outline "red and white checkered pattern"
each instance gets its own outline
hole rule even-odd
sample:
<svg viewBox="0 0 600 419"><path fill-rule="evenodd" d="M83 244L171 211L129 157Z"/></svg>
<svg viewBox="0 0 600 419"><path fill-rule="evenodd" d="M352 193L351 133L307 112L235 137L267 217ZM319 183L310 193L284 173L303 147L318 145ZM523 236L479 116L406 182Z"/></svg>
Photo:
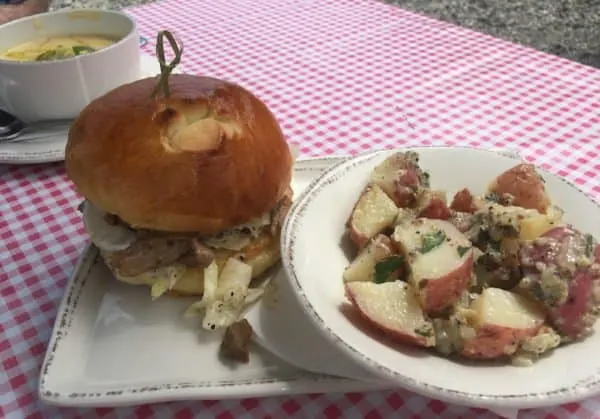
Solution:
<svg viewBox="0 0 600 419"><path fill-rule="evenodd" d="M224 78L242 84L266 102L278 118L289 141L297 145L304 156L357 153L366 149L425 144L446 144L517 148L526 159L572 181L598 201L600 197L600 71L413 14L370 0L168 0L128 10L138 20L141 34L152 40L143 49L152 54L156 32L165 28L174 32L186 45L182 65L188 72ZM75 209L79 201L65 177L62 163L30 167L0 166L0 355L3 373L0 377L0 418L163 417L185 418L199 416L224 418L307 417L349 417L382 418L393 417L496 418L491 412L449 405L403 391L362 394L313 395L279 398L173 403L119 409L60 409L43 406L36 398L38 373L61 295L85 239L80 218ZM581 403L521 412L525 418L600 418L600 397Z"/></svg>

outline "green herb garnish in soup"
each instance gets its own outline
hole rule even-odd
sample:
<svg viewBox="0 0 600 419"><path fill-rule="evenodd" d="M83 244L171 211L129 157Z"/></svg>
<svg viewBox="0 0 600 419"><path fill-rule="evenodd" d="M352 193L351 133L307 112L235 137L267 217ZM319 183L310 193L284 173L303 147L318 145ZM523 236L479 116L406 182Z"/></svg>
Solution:
<svg viewBox="0 0 600 419"><path fill-rule="evenodd" d="M95 51L95 49L88 46L78 45L72 47L72 50L75 55L80 55L93 52Z"/></svg>
<svg viewBox="0 0 600 419"><path fill-rule="evenodd" d="M15 61L49 61L70 58L91 53L107 47L115 43L116 39L101 36L91 35L74 35L72 36L61 36L49 38L40 38L14 46L4 51L0 52L0 59Z"/></svg>

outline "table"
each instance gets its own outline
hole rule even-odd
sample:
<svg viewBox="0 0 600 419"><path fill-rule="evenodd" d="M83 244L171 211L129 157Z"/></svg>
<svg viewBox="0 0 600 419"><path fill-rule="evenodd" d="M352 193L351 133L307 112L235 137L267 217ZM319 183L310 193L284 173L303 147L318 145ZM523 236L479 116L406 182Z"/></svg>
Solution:
<svg viewBox="0 0 600 419"><path fill-rule="evenodd" d="M483 147L508 147L519 150L524 158L571 181L595 199L600 201L600 71L369 0L231 0L227 2L189 0L167 0L127 10L138 21L140 33L150 40L143 50L153 54L156 31L171 29L186 45L182 65L187 72L222 77L242 84L266 102L278 118L289 141L299 148L301 155L351 154L374 148L444 144ZM63 289L86 239L76 207L79 202L60 163L32 166L0 166L0 357L3 373L0 379L0 418L72 418L187 417L199 416L224 418L309 417L497 418L493 412L448 405L404 391L357 394L312 395L261 399L172 403L117 409L67 409L45 406L37 401L37 377ZM520 418L600 418L600 396L586 401L553 408L521 411Z"/></svg>

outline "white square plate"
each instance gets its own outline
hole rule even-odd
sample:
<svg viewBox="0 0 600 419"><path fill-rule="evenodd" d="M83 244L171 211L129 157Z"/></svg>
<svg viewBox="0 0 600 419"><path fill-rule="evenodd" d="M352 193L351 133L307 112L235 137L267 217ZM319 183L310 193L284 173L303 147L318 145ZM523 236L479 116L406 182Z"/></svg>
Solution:
<svg viewBox="0 0 600 419"><path fill-rule="evenodd" d="M151 303L148 288L131 286L114 280L94 247L87 247L83 254L65 291L40 375L39 391L41 399L51 404L75 406L113 406L175 400L240 398L301 393L363 391L386 387L353 380L311 373L292 366L254 344L249 365L226 366L218 357L220 335L200 332L196 322L181 319L181 313L192 300L179 298L163 298ZM327 168L338 162L339 157L296 161L292 186L296 196Z"/></svg>

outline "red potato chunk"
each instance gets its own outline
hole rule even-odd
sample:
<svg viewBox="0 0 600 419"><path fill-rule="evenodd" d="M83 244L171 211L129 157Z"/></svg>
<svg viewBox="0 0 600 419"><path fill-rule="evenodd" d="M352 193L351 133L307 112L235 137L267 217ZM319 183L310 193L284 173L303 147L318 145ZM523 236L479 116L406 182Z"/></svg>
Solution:
<svg viewBox="0 0 600 419"><path fill-rule="evenodd" d="M439 191L425 190L419 199L418 210L418 217L434 219L441 219L445 220L451 217L450 209L447 207L445 195L443 192Z"/></svg>
<svg viewBox="0 0 600 419"><path fill-rule="evenodd" d="M409 284L399 281L378 284L371 282L351 282L346 284L346 294L352 304L367 322L381 331L394 340L405 343L426 347L431 347L435 345L435 338L432 324L425 316L418 302L413 289Z"/></svg>
<svg viewBox="0 0 600 419"><path fill-rule="evenodd" d="M568 290L568 297L565 303L549 311L549 316L556 329L563 335L575 340L579 339L591 334L592 328L598 317L598 307L600 290L598 272L594 275L589 268L576 271L569 283Z"/></svg>
<svg viewBox="0 0 600 419"><path fill-rule="evenodd" d="M360 251L355 259L344 269L343 278L344 282L365 281L373 282L375 274L375 268L378 263L394 254L395 250L391 240L385 235L379 234L374 238Z"/></svg>
<svg viewBox="0 0 600 419"><path fill-rule="evenodd" d="M421 303L426 313L436 313L442 311L452 305L467 288L470 282L473 271L473 252L471 242L452 225L449 221L419 218L401 224L397 226L392 236L398 247L405 255L410 271L409 281L417 291Z"/></svg>
<svg viewBox="0 0 600 419"><path fill-rule="evenodd" d="M600 312L600 266L595 259L595 253L592 249L595 245L591 236L582 234L571 226L559 226L551 229L537 239L522 246L520 256L524 277L519 286L523 290L546 307L551 323L557 331L568 340L578 340L590 335Z"/></svg>
<svg viewBox="0 0 600 419"><path fill-rule="evenodd" d="M378 185L370 184L365 188L354 207L350 216L347 222L347 227L351 241L359 248L361 248L368 243L370 239L384 230L393 226L398 213L398 209L394 203Z"/></svg>
<svg viewBox="0 0 600 419"><path fill-rule="evenodd" d="M553 350L559 346L561 342L561 337L557 334L555 330L545 324L539 330L535 336L529 337L522 341L517 351L511 357L511 363L516 366L530 366L543 355Z"/></svg>
<svg viewBox="0 0 600 419"><path fill-rule="evenodd" d="M394 154L386 159L373 170L371 177L371 181L381 187L385 192L395 203L400 208L412 208L416 203L419 191L423 187L428 187L428 182L427 177L418 164L419 157L417 153L413 152L400 152Z"/></svg>
<svg viewBox="0 0 600 419"><path fill-rule="evenodd" d="M457 192L454 197L449 208L458 212L472 214L476 212L477 208L475 204L474 198L470 191L466 188Z"/></svg>
<svg viewBox="0 0 600 419"><path fill-rule="evenodd" d="M521 342L530 337L535 336L544 323L545 315L543 310L525 297L497 288L486 288L470 307L473 312L471 322L474 329L474 335L464 341L461 353L465 357L473 359L493 359L511 355L516 352Z"/></svg>
<svg viewBox="0 0 600 419"><path fill-rule="evenodd" d="M535 210L544 215L550 205L550 199L545 190L544 182L540 175L536 172L535 166L531 164L522 163L508 170L501 174L492 182L488 188L488 193L493 193L500 197L508 195L512 197L511 201L511 205Z"/></svg>

